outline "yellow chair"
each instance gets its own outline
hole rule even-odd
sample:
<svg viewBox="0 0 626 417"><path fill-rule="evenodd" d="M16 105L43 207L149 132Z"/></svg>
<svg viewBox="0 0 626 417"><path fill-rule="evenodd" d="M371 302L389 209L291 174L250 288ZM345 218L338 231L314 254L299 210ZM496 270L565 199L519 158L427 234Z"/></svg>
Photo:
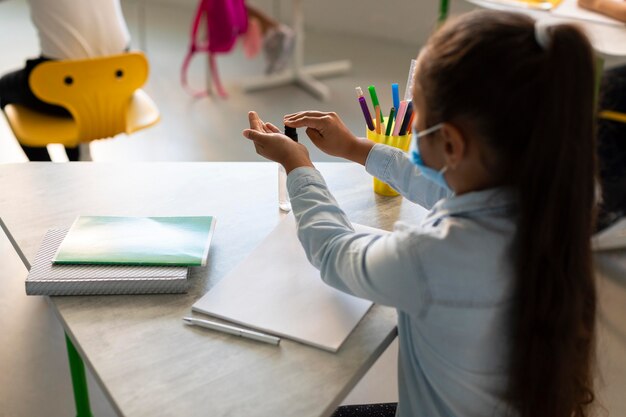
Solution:
<svg viewBox="0 0 626 417"><path fill-rule="evenodd" d="M606 120L609 120L617 122L626 123L626 113L624 113L608 110L604 110L599 113L599 117Z"/></svg>
<svg viewBox="0 0 626 417"><path fill-rule="evenodd" d="M48 61L36 66L30 75L29 82L32 92L42 101L61 106L67 109L72 117L55 116L39 112L21 105L11 104L5 106L4 112L11 128L20 143L32 147L41 147L51 143L59 143L69 147L94 140L113 137L121 133L127 134L150 126L158 122L160 117L158 110L147 94L140 89L146 81L148 74L148 63L146 57L140 51L116 55L79 60Z"/></svg>

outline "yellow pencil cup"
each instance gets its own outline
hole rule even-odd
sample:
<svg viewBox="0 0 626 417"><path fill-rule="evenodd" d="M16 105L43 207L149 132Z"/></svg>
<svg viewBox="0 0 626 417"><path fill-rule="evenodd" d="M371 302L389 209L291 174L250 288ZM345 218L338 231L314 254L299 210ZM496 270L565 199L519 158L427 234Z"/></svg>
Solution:
<svg viewBox="0 0 626 417"><path fill-rule="evenodd" d="M377 134L375 130L373 132L366 128L366 138L376 143L381 143L398 148L406 152L409 146L411 138L411 133L401 136L387 136L383 133ZM373 179L373 184L374 192L380 195L387 196L397 196L400 194L386 183L375 177Z"/></svg>

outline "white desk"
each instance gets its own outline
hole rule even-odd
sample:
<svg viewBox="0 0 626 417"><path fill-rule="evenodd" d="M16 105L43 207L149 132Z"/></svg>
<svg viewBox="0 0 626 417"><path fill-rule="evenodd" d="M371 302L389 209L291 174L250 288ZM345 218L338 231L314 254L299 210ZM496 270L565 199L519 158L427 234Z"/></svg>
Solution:
<svg viewBox="0 0 626 417"><path fill-rule="evenodd" d="M207 268L196 269L191 276L192 287L186 295L52 297L51 302L66 331L119 414L125 416L291 416L306 417L329 416L396 335L396 315L393 309L374 305L336 355L285 339L276 347L224 334L185 327L181 318L190 312L191 305L242 260L275 226L282 217L277 207L277 167L270 163L158 163L136 164L73 163L69 164L31 163L0 165L0 214L27 259L33 259L45 230L55 226L68 226L77 215L216 215L218 220ZM372 180L360 165L343 163L317 164L352 221L389 230L397 219L416 222L426 211L402 199L377 197L372 191Z"/></svg>
<svg viewBox="0 0 626 417"><path fill-rule="evenodd" d="M484 8L499 10L504 10L525 13L538 20L543 20L557 23L560 22L575 23L581 25L588 35L595 50L601 54L607 56L617 57L626 56L626 24L620 24L615 21L611 24L599 23L603 20L607 21L611 20L593 12L582 10L577 11L575 4L576 0L566 0L553 12L535 10L503 4L494 1L486 0L467 0L468 2ZM557 12L559 7L567 7L567 13L561 15ZM597 21L588 16L598 15Z"/></svg>

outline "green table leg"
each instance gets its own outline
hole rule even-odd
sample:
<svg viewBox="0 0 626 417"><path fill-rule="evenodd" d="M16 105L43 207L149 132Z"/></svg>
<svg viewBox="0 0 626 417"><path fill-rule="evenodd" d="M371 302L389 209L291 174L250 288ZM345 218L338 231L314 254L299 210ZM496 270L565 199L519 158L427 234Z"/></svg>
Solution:
<svg viewBox="0 0 626 417"><path fill-rule="evenodd" d="M94 417L90 409L88 390L84 365L82 359L69 338L66 333L66 341L73 388L77 415L77 417Z"/></svg>
<svg viewBox="0 0 626 417"><path fill-rule="evenodd" d="M440 25L447 19L449 8L449 0L440 0L440 4L438 21Z"/></svg>

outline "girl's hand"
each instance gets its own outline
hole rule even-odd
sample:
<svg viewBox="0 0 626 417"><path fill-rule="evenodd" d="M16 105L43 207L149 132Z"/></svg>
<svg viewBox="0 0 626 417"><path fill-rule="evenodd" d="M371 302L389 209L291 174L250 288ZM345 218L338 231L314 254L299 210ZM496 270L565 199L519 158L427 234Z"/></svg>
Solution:
<svg viewBox="0 0 626 417"><path fill-rule="evenodd" d="M348 159L354 160L352 157L359 140L355 135L351 133L337 114L333 112L306 111L284 116L284 125L297 128L303 127L307 128L306 133L313 143L321 150L329 155L341 157Z"/></svg>
<svg viewBox="0 0 626 417"><path fill-rule="evenodd" d="M279 163L284 167L287 173L296 168L303 166L313 167L307 149L302 144L295 142L288 137L282 134L278 128L270 123L264 123L259 117L256 112L252 111L248 113L250 128L243 131L243 136L253 141L257 153L266 158Z"/></svg>

